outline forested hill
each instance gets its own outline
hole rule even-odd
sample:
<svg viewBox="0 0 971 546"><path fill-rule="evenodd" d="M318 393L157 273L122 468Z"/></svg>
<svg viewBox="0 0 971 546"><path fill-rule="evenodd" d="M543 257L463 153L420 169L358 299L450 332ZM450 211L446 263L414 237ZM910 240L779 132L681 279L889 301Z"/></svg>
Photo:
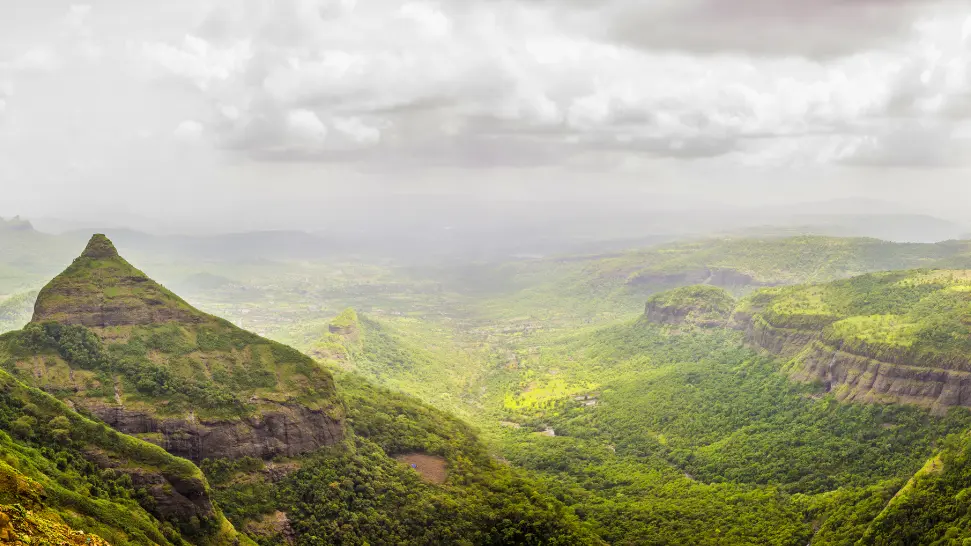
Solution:
<svg viewBox="0 0 971 546"><path fill-rule="evenodd" d="M95 235L77 258L39 292L30 324L0 337L0 481L10 486L0 493L0 536L34 544L42 540L72 540L74 529L116 544L204 545L287 544L601 544L598 536L528 474L497 462L472 428L405 395L381 391L359 378L342 374L339 387L331 369L294 349L255 335L195 308L123 259L105 236ZM350 314L333 335L348 335L357 318Z"/></svg>

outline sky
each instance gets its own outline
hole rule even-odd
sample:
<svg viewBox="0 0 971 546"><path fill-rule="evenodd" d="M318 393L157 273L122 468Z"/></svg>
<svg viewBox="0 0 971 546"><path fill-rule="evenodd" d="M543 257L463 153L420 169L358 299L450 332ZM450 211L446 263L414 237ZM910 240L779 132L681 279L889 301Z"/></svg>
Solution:
<svg viewBox="0 0 971 546"><path fill-rule="evenodd" d="M369 203L393 204L400 196L453 195L451 203L505 200L535 202L539 209L565 202L609 209L619 203L658 208L694 206L757 206L858 196L874 197L956 220L967 216L971 189L971 5L923 0L472 0L168 0L164 2L34 0L0 6L0 214L180 231L217 231L276 228L315 229L349 219L381 222Z"/></svg>

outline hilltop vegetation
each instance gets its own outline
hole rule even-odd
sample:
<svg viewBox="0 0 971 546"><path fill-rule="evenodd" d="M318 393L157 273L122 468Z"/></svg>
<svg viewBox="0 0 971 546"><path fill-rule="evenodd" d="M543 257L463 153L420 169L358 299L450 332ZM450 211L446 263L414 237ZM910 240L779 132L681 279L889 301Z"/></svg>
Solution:
<svg viewBox="0 0 971 546"><path fill-rule="evenodd" d="M691 323L706 326L713 326L722 325L727 321L735 306L735 299L723 289L707 285L694 285L661 292L647 299L645 317L649 320L660 323Z"/></svg>
<svg viewBox="0 0 971 546"><path fill-rule="evenodd" d="M823 342L849 352L868 355L880 360L967 371L971 369L968 356L971 352L971 272L964 270L918 270L907 272L876 273L819 286L803 286L763 292L751 297L743 311L756 314L771 326L781 328L821 330Z"/></svg>

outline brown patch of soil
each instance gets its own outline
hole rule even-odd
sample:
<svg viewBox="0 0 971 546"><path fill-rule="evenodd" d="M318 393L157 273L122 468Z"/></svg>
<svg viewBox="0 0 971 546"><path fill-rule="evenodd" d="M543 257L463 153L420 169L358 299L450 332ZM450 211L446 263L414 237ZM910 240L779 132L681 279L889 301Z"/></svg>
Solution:
<svg viewBox="0 0 971 546"><path fill-rule="evenodd" d="M416 470L424 481L436 484L442 484L446 481L447 475L446 462L444 458L436 456L419 453L407 453L394 456L394 458L410 467L414 464L414 470Z"/></svg>

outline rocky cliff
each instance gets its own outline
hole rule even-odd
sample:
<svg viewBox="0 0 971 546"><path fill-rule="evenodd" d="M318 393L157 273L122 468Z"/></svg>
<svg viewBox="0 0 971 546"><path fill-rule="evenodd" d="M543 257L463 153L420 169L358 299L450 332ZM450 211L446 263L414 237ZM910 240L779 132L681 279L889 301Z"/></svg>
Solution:
<svg viewBox="0 0 971 546"><path fill-rule="evenodd" d="M208 484L199 468L153 445L122 434L79 414L50 395L25 385L4 371L0 371L0 429L8 433L0 436L0 453L6 453L0 461L0 514L8 507L6 524L0 516L0 543L5 544L13 537L25 544L47 544L40 539L59 540L57 544L71 544L74 537L80 537L88 543L97 543L94 538L56 525L57 514L71 514L72 521L87 529L109 529L109 535L126 544L184 544L182 538L193 544L238 544L240 537L214 505ZM123 500L117 503L96 492L109 483L114 490L125 489L138 504ZM179 537L160 522L175 524ZM31 511L40 511L43 517L32 517ZM8 541L4 541L3 532L5 527ZM77 464L84 459L90 464Z"/></svg>
<svg viewBox="0 0 971 546"><path fill-rule="evenodd" d="M755 294L743 301L732 315L729 325L744 331L747 343L787 359L785 370L794 380L820 382L839 399L860 402L893 402L920 405L941 413L951 406L971 407L971 371L965 346L971 315L971 272L918 271L866 276L824 285L770 290Z"/></svg>
<svg viewBox="0 0 971 546"><path fill-rule="evenodd" d="M195 418L191 419L161 418L150 412L126 409L124 405L93 402L84 403L85 408L118 431L137 435L162 447L170 453L198 462L208 458L230 458L253 457L268 459L278 456L290 457L310 452L320 447L338 443L343 435L342 423L321 410L313 410L298 404L265 404L257 414L241 420Z"/></svg>

